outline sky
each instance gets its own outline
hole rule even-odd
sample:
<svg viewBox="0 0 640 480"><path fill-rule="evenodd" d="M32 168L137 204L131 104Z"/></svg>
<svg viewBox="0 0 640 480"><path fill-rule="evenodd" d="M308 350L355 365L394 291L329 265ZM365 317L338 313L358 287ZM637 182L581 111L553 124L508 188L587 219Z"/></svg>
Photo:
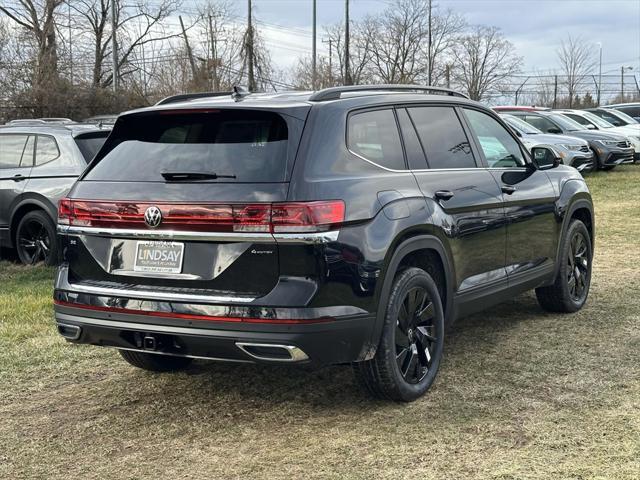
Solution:
<svg viewBox="0 0 640 480"><path fill-rule="evenodd" d="M568 35L580 36L593 47L596 59L602 44L602 74L619 73L621 66L633 66L633 71L640 79L640 0L439 0L439 5L464 15L470 24L480 24L499 27L524 59L523 73L548 72L558 67L556 53L562 39ZM282 69L287 69L296 62L297 57L311 53L311 10L312 0L253 0L254 17L277 66ZM318 50L320 54L328 54L327 46L322 41L323 26L341 22L344 17L344 0L317 0L318 36ZM393 1L377 0L350 0L350 12L352 20L358 20L369 14L379 13L389 6ZM246 17L247 0L235 0L236 15L241 19ZM186 0L187 4L195 5L199 0Z"/></svg>

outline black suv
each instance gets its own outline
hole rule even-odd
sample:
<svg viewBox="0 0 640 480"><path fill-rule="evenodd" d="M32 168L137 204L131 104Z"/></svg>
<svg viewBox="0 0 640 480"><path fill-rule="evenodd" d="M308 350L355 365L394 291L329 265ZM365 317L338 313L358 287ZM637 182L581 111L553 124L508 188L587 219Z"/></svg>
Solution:
<svg viewBox="0 0 640 480"><path fill-rule="evenodd" d="M183 368L194 358L244 362L329 364L352 363L357 375L376 396L405 401L416 399L431 386L441 362L445 329L453 320L535 288L540 304L549 311L574 312L585 304L590 282L594 227L592 202L587 186L576 169L560 165L552 150L534 147L531 156L495 113L455 92L431 87L403 86L335 87L314 93L248 94L237 91L232 98L202 98L171 102L121 115L102 150L59 206L59 231L64 239L64 257L55 284L55 315L59 333L72 342L114 347L134 366L159 371Z"/></svg>
<svg viewBox="0 0 640 480"><path fill-rule="evenodd" d="M93 126L76 124L66 119L15 120L4 126L0 126L0 246L15 247L20 261L27 264L42 262L50 265L55 264L58 258L56 239L56 221L58 200L66 195L68 191L107 138L109 130Z"/></svg>

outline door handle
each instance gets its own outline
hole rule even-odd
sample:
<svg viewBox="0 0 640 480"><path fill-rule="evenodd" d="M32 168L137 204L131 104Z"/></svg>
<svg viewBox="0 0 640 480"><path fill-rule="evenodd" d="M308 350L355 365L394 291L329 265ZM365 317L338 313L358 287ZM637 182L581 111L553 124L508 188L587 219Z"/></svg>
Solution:
<svg viewBox="0 0 640 480"><path fill-rule="evenodd" d="M506 194L509 195L513 194L517 189L513 186L504 185L501 187L501 191Z"/></svg>
<svg viewBox="0 0 640 480"><path fill-rule="evenodd" d="M447 200L451 199L454 195L455 194L451 191L447 190L440 190L435 192L435 197L438 199L446 201Z"/></svg>
<svg viewBox="0 0 640 480"><path fill-rule="evenodd" d="M20 174L15 174L11 179L16 182L19 182L24 180L28 177L26 177Z"/></svg>

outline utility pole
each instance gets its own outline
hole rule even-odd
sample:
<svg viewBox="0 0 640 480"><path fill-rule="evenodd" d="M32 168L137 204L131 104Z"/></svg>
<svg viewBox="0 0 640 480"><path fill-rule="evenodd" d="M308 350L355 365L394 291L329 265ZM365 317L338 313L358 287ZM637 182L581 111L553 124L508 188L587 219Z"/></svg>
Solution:
<svg viewBox="0 0 640 480"><path fill-rule="evenodd" d="M316 0L312 0L312 11L313 9L312 18L313 25L312 28L312 86L312 90L317 90L317 67L316 60L317 56L316 43L316 20L317 22L316 13Z"/></svg>
<svg viewBox="0 0 640 480"><path fill-rule="evenodd" d="M248 0L248 20L247 35L246 48L247 52L248 72L248 88L250 92L254 92L256 88L254 73L254 36L252 22L252 0Z"/></svg>
<svg viewBox="0 0 640 480"><path fill-rule="evenodd" d="M602 43L598 41L599 47L599 72L598 79L597 100L597 106L599 107L601 103L601 96L602 74Z"/></svg>
<svg viewBox="0 0 640 480"><path fill-rule="evenodd" d="M349 15L349 0L345 0L345 36L344 59L344 85L352 85L352 82L350 68L350 55L349 50L350 34L350 30L349 26L350 22Z"/></svg>
<svg viewBox="0 0 640 480"><path fill-rule="evenodd" d="M69 48L70 71L70 84L73 85L73 79L74 75L73 68L73 50L72 37L71 14L71 5L69 2L68 7L68 22Z"/></svg>
<svg viewBox="0 0 640 480"><path fill-rule="evenodd" d="M212 17L210 14L208 17L211 48L212 59L213 81L213 89L217 92L220 88L220 84L217 67L218 67L217 42L217 38L216 40L213 29Z"/></svg>
<svg viewBox="0 0 640 480"><path fill-rule="evenodd" d="M329 40L322 40L323 43L328 43L329 49L329 82L330 86L333 86L333 78L332 57L332 42L333 42L331 38L327 39Z"/></svg>
<svg viewBox="0 0 640 480"><path fill-rule="evenodd" d="M433 60L432 57L432 0L428 0L428 53L428 85L431 86L432 84ZM447 88L449 85L449 81L447 78ZM447 67L447 73L448 71L448 65Z"/></svg>
<svg viewBox="0 0 640 480"><path fill-rule="evenodd" d="M112 74L113 76L112 81L113 91L117 93L118 85L118 65L117 42L116 34L117 28L116 5L116 0L111 0L111 11L112 43Z"/></svg>
<svg viewBox="0 0 640 480"><path fill-rule="evenodd" d="M446 86L447 88L451 88L450 85L450 70L451 66L450 64L446 64L445 70Z"/></svg>
<svg viewBox="0 0 640 480"><path fill-rule="evenodd" d="M555 109L557 105L557 99L558 81L558 77L556 74L554 77L554 89L553 108Z"/></svg>
<svg viewBox="0 0 640 480"><path fill-rule="evenodd" d="M188 57L190 64L194 83L199 83L199 78L198 71L193 54L184 25L183 20L181 16L179 16L179 20L186 46L187 50Z"/></svg>

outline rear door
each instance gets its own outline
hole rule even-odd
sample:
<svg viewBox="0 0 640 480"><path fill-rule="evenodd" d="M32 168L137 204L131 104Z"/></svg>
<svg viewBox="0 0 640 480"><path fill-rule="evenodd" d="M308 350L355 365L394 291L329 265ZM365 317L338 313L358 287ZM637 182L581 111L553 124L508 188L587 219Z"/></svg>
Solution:
<svg viewBox="0 0 640 480"><path fill-rule="evenodd" d="M111 136L72 191L77 226L70 229L79 234L75 254L69 258L70 281L141 289L168 290L175 293L220 292L237 295L258 296L268 293L279 280L278 248L269 228L269 204L286 200L290 171L304 121L270 111L209 109L195 111L171 110L120 117Z"/></svg>
<svg viewBox="0 0 640 480"><path fill-rule="evenodd" d="M506 281L505 260L505 250L506 234L501 193L491 173L476 161L472 145L466 135L457 112L452 106L420 106L399 110L399 119L406 145L419 143L418 148L407 147L409 162L424 196L434 209L433 223L441 227L449 239L456 277L455 290L461 292L495 282ZM417 130L418 139L412 140Z"/></svg>
<svg viewBox="0 0 640 480"><path fill-rule="evenodd" d="M14 203L22 193L29 178L33 167L35 136L21 133L0 134L0 229L4 230L2 237L7 237L11 213Z"/></svg>
<svg viewBox="0 0 640 480"><path fill-rule="evenodd" d="M554 267L560 225L555 214L555 206L556 194L552 184L545 172L525 167L524 153L519 144L507 128L490 115L482 111L470 108L463 108L464 116L481 153L482 160L501 188L507 222L507 242L506 265L507 272L511 277L535 268L543 269Z"/></svg>

